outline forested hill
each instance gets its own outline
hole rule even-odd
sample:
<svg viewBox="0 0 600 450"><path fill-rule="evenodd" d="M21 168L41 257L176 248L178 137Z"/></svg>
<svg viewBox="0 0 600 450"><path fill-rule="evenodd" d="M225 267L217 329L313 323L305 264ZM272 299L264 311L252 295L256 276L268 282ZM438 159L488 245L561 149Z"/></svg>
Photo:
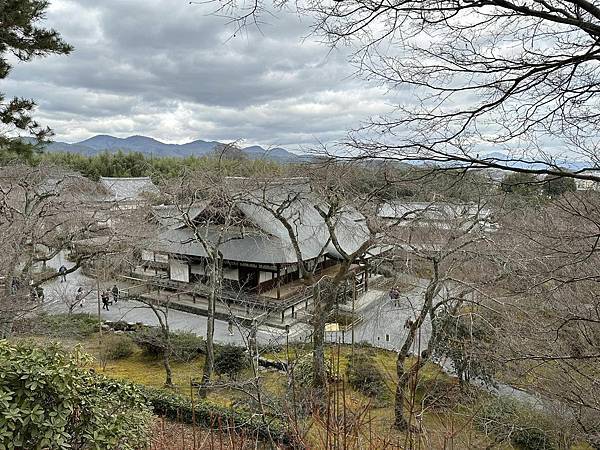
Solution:
<svg viewBox="0 0 600 450"><path fill-rule="evenodd" d="M108 135L97 135L88 139L71 144L57 141L46 145L44 149L48 153L65 152L91 156L106 152L113 153L119 151L124 153L139 152L147 156L162 157L175 157L204 156L213 152L225 144L215 141L197 140L182 144L167 144L150 137L142 136L132 136L125 138L120 138ZM260 146L250 146L239 149L249 159L263 159L281 162L296 162L306 158L305 156L296 154L279 147L271 148L264 148Z"/></svg>

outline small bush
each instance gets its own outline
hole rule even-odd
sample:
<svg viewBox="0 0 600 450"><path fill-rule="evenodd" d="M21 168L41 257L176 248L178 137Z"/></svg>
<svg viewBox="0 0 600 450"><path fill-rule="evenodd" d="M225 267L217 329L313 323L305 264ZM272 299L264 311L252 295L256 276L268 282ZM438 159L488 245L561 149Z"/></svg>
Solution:
<svg viewBox="0 0 600 450"><path fill-rule="evenodd" d="M550 450L556 448L552 443L550 438L545 431L534 427L523 427L515 430L511 437L511 440L514 445L523 450Z"/></svg>
<svg viewBox="0 0 600 450"><path fill-rule="evenodd" d="M135 345L129 337L125 336L112 335L108 335L103 342L105 349L111 360L115 360L124 359L130 357L134 353L135 349Z"/></svg>
<svg viewBox="0 0 600 450"><path fill-rule="evenodd" d="M233 379L244 369L249 365L248 355L246 353L243 347L228 344L219 347L215 355L214 368L216 374L221 375L225 374Z"/></svg>
<svg viewBox="0 0 600 450"><path fill-rule="evenodd" d="M189 332L170 332L169 339L173 359L184 362L188 362L194 359L200 354L204 352L204 341L201 337ZM134 341L142 350L145 355L156 359L162 355L167 343L161 329L157 327L147 327L133 333L131 336Z"/></svg>
<svg viewBox="0 0 600 450"><path fill-rule="evenodd" d="M294 381L297 385L304 386L308 386L312 385L313 379L313 360L311 354L307 354L298 359L293 366L293 371ZM331 363L327 358L325 361L325 366L327 373L328 379L333 379Z"/></svg>
<svg viewBox="0 0 600 450"><path fill-rule="evenodd" d="M476 426L487 434L493 434L498 441L509 441L522 450L552 450L556 448L549 432L552 428L546 416L542 413L534 410L526 405L505 397L494 397L483 406L475 420Z"/></svg>
<svg viewBox="0 0 600 450"><path fill-rule="evenodd" d="M375 363L372 357L366 354L361 353L357 353L349 360L347 368L347 375L350 386L364 395L373 399L384 400L388 398L388 389L383 375Z"/></svg>
<svg viewBox="0 0 600 450"><path fill-rule="evenodd" d="M417 393L422 395L421 400L423 406L430 409L453 409L465 399L456 380L442 376L432 378L423 378L419 380L417 388Z"/></svg>

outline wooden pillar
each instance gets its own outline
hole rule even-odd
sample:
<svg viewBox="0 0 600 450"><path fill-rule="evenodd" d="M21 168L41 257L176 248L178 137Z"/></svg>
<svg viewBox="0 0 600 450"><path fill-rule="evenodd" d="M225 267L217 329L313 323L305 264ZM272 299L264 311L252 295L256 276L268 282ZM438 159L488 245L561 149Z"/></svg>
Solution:
<svg viewBox="0 0 600 450"><path fill-rule="evenodd" d="M281 322L284 323L285 311L286 310L282 310L281 317Z"/></svg>
<svg viewBox="0 0 600 450"><path fill-rule="evenodd" d="M364 291L367 292L368 290L368 286L369 270L368 261L366 261L365 264L365 272L364 287Z"/></svg>
<svg viewBox="0 0 600 450"><path fill-rule="evenodd" d="M357 295L356 288L356 277L353 277L352 282L352 314L351 337L351 355L354 356L354 345L355 341L354 326L354 322L356 321L355 314L355 304Z"/></svg>
<svg viewBox="0 0 600 450"><path fill-rule="evenodd" d="M280 265L278 264L276 265L277 269L277 299L279 300L281 297L280 286L281 288L280 270Z"/></svg>

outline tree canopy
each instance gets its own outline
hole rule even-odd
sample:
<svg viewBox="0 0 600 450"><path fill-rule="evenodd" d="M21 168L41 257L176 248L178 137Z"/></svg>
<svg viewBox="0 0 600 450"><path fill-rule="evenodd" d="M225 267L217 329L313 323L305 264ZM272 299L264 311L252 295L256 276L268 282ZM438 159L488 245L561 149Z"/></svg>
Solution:
<svg viewBox="0 0 600 450"><path fill-rule="evenodd" d="M271 173L280 170L280 166L275 162L263 160L254 160L240 161L236 159L218 159L211 155L200 157L189 156L184 158L172 157L148 157L140 152L126 153L119 151L115 153L104 152L96 155L83 155L72 153L44 153L36 156L30 162L35 165L56 165L76 171L93 180L97 180L101 177L130 177L151 176L157 181L162 178L166 179L181 176L185 171L192 172L202 169L207 170L213 170L218 167L226 176L248 176L265 172Z"/></svg>
<svg viewBox="0 0 600 450"><path fill-rule="evenodd" d="M541 189L541 182L534 175L527 173L509 173L504 178L501 183L500 187L503 192L520 195L525 197L532 196L539 196Z"/></svg>
<svg viewBox="0 0 600 450"><path fill-rule="evenodd" d="M544 178L543 189L544 193L550 197L556 197L565 193L570 192L575 192L577 188L574 178L562 177L558 177L549 175Z"/></svg>

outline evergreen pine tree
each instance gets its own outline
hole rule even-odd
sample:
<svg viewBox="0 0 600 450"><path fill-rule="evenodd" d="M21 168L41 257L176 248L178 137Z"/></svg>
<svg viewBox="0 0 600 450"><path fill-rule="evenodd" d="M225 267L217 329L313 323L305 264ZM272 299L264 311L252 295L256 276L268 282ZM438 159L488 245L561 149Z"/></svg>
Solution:
<svg viewBox="0 0 600 450"><path fill-rule="evenodd" d="M42 57L52 54L67 54L72 51L72 47L64 42L57 31L40 27L38 23L43 20L49 3L44 0L1 0L0 5L0 80L5 79L9 74L12 67L9 61L10 54L20 61L27 62L36 57ZM5 94L0 91L0 121L3 125L0 129L0 155L3 159L12 158L28 159L35 151L39 150L40 144L51 135L50 129L39 124L31 117L31 113L35 106L34 100L21 98L6 99Z"/></svg>

